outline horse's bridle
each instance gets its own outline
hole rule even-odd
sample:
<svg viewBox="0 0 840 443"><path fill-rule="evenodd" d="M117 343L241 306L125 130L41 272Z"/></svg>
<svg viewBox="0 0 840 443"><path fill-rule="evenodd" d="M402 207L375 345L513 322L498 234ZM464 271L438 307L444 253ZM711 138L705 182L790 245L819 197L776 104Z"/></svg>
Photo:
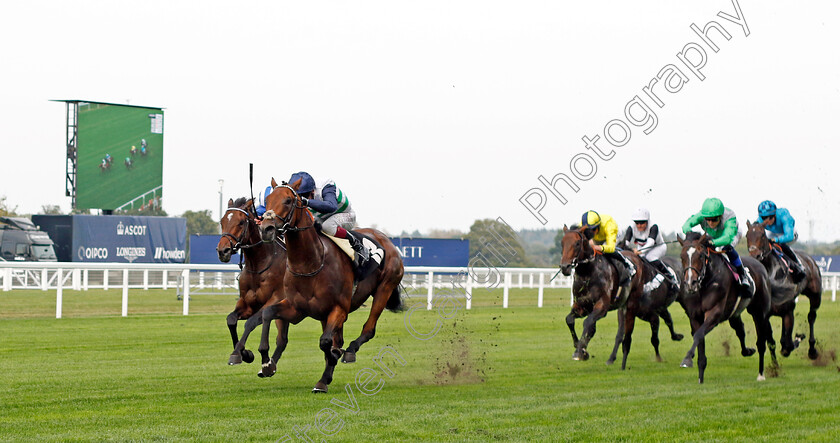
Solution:
<svg viewBox="0 0 840 443"><path fill-rule="evenodd" d="M243 243L248 232L247 226L242 232L238 238L227 232L222 233L222 236L228 238L231 243L231 248L235 253L238 249L254 247L258 244L250 244L244 245ZM231 207L226 210L225 214L230 211L236 211L244 213L247 217L246 220L250 221L251 214L248 212L240 208Z"/></svg>
<svg viewBox="0 0 840 443"><path fill-rule="evenodd" d="M312 224L303 227L291 226L292 217L294 216L295 210L290 210L286 217L277 217L273 211L267 211L263 218L270 220L276 217L283 225L277 228L279 235L283 235L287 232L294 232L306 230L314 227L314 219ZM321 257L321 265L314 271L306 273L299 273L293 270L290 263L287 263L287 270L297 277L312 277L318 274L325 267L326 259L326 251L322 250ZM296 190L284 182L280 185L274 186L272 192L278 188L285 188L290 190L293 194L295 198L294 205L294 209L306 209L302 202L301 197Z"/></svg>
<svg viewBox="0 0 840 443"><path fill-rule="evenodd" d="M270 220L276 217L282 224L282 226L277 227L279 235L282 235L288 232L300 231L314 227L314 223L307 226L299 227L291 226L291 220L294 215L295 210L290 210L286 216L287 217L277 217L275 211L267 211L263 218ZM307 208L303 204L300 196L295 189L285 183L272 187L272 192L278 188L285 188L290 190L293 194L295 199L294 204L294 209L303 209Z"/></svg>
<svg viewBox="0 0 840 443"><path fill-rule="evenodd" d="M702 246L705 250L702 269L699 270L692 266L687 266L684 270L683 280L687 282L687 274L689 270L694 271L698 276L698 284L702 282L705 276L706 271L708 267L710 259L710 255L709 248L703 244Z"/></svg>
<svg viewBox="0 0 840 443"><path fill-rule="evenodd" d="M592 255L581 260L579 258L584 252L583 247L583 243L588 241L583 233L576 230L569 231L576 234L580 237L580 241L577 245L578 252L576 250L575 256L571 262L570 261L570 265L573 269L579 265L589 263L595 260L596 255L594 251Z"/></svg>

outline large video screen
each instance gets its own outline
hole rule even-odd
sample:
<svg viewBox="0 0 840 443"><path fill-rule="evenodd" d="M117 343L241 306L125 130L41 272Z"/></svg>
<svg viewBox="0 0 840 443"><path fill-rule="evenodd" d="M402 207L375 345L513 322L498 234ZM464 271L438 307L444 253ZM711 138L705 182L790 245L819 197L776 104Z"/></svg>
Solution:
<svg viewBox="0 0 840 443"><path fill-rule="evenodd" d="M76 209L130 210L147 208L151 204L159 208L162 196L163 112L160 108L139 107L135 106L80 102L78 110L77 132Z"/></svg>

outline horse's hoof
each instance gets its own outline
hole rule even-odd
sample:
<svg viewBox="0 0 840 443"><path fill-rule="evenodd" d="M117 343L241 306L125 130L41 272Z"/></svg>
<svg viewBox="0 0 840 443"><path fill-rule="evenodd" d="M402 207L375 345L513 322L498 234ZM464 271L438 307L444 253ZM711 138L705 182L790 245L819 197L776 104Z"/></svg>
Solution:
<svg viewBox="0 0 840 443"><path fill-rule="evenodd" d="M589 359L590 355L584 350L580 351L575 351L575 352L572 357L574 361L585 361Z"/></svg>
<svg viewBox="0 0 840 443"><path fill-rule="evenodd" d="M656 362L661 363L663 362L663 360L660 355L656 355L655 358Z"/></svg>
<svg viewBox="0 0 840 443"><path fill-rule="evenodd" d="M241 355L237 353L232 353L229 358L229 360L228 364L231 365L236 365L241 364L243 360Z"/></svg>
<svg viewBox="0 0 840 443"><path fill-rule="evenodd" d="M762 382L760 381L764 381L766 380L764 375L763 374L759 374L757 378L757 381Z"/></svg>
<svg viewBox="0 0 840 443"><path fill-rule="evenodd" d="M318 382L312 390L312 393L315 394L321 393L326 394L328 391L328 386L322 382Z"/></svg>
<svg viewBox="0 0 840 443"><path fill-rule="evenodd" d="M345 351L341 360L342 363L352 363L356 362L356 354L353 352Z"/></svg>
<svg viewBox="0 0 840 443"><path fill-rule="evenodd" d="M811 348L810 350L809 348L808 355L809 359L814 360L815 360L818 358L819 354L816 348Z"/></svg>
<svg viewBox="0 0 840 443"><path fill-rule="evenodd" d="M612 365L614 363L615 359L609 359L605 362L606 364L607 365Z"/></svg>
<svg viewBox="0 0 840 443"><path fill-rule="evenodd" d="M780 352L783 357L787 357L791 354L792 350L790 349L782 349Z"/></svg>
<svg viewBox="0 0 840 443"><path fill-rule="evenodd" d="M756 351L754 348L746 348L742 350L742 356L747 357L754 355Z"/></svg>
<svg viewBox="0 0 840 443"><path fill-rule="evenodd" d="M255 360L254 355L252 351L246 349L242 351L241 356L241 361L243 361L247 363L251 363Z"/></svg>
<svg viewBox="0 0 840 443"><path fill-rule="evenodd" d="M686 358L681 362L680 367L685 368L689 368L693 367L693 363L692 359L688 358Z"/></svg>
<svg viewBox="0 0 840 443"><path fill-rule="evenodd" d="M258 373L258 377L263 378L272 377L276 372L276 366L273 361L269 360L269 362L262 364L262 370Z"/></svg>
<svg viewBox="0 0 840 443"><path fill-rule="evenodd" d="M676 333L671 336L673 341L681 341L684 339L684 335L682 334Z"/></svg>

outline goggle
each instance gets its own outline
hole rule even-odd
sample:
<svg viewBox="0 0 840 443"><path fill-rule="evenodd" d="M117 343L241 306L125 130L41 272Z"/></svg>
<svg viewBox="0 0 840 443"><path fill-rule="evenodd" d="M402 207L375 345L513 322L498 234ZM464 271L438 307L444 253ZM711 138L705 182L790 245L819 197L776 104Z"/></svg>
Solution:
<svg viewBox="0 0 840 443"><path fill-rule="evenodd" d="M721 219L720 215L715 217L707 217L704 219L708 222L719 222Z"/></svg>

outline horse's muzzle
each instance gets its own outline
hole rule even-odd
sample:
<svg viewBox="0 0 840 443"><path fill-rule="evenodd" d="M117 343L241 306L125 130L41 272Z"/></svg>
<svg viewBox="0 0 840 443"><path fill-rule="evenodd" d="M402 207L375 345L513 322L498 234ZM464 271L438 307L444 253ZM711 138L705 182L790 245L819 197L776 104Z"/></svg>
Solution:
<svg viewBox="0 0 840 443"><path fill-rule="evenodd" d="M220 261L224 263L228 263L230 261L232 253L232 248L230 247L226 247L222 249L217 249L218 256Z"/></svg>
<svg viewBox="0 0 840 443"><path fill-rule="evenodd" d="M560 264L560 269L563 275L566 276L570 276L571 274L572 268L573 268L571 264Z"/></svg>
<svg viewBox="0 0 840 443"><path fill-rule="evenodd" d="M275 240L277 233L277 229L273 223L267 223L263 222L260 226L261 236L264 242L272 242Z"/></svg>

